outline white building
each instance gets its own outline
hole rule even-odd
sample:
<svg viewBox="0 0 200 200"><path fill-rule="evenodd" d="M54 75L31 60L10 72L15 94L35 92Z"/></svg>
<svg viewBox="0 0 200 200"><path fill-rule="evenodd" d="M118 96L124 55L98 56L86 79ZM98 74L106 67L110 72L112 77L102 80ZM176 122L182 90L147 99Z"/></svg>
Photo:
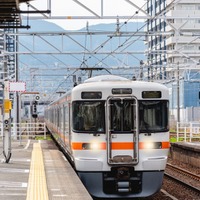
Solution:
<svg viewBox="0 0 200 200"><path fill-rule="evenodd" d="M167 61L168 65L178 64L183 65L188 68L196 65L200 60L200 4L200 0L180 0L167 14L168 16L172 16L175 18L168 21L168 25L165 30L170 32L174 31L174 35L167 38L166 40L167 50L169 51L167 57ZM171 4L172 0L166 0L167 4Z"/></svg>
<svg viewBox="0 0 200 200"><path fill-rule="evenodd" d="M147 13L155 18L152 20L147 20L147 32L152 34L151 36L147 36L147 45L148 49L147 54L147 62L150 67L151 71L150 76L154 79L159 79L168 78L170 79L175 76L173 68L177 69L177 64L184 67L184 68L195 67L200 60L200 0L176 0L178 1L170 0L147 0ZM165 67L168 69L165 71Z"/></svg>
<svg viewBox="0 0 200 200"><path fill-rule="evenodd" d="M166 23L165 19L159 18L156 17L159 13L165 10L166 4L166 0L148 0L147 3L147 13L153 17L153 19L148 19L147 22L146 30L148 34L147 35L146 40L147 50L147 54L148 76L149 79L164 79L166 75L165 76L166 70L166 61L167 63L166 57L166 53L162 53L166 51L166 33L165 35L166 29Z"/></svg>
<svg viewBox="0 0 200 200"><path fill-rule="evenodd" d="M189 114L189 110L198 111L200 104L200 64L200 0L147 0L147 13L153 17L152 19L148 19L146 30L148 34L146 38L147 50L147 64L149 71L149 79L163 80L166 82L172 82L169 85L171 93L171 109L173 112L174 118L178 120L177 110L180 110L180 121L200 120L200 115L193 114L191 118ZM177 93L179 87L179 101ZM179 86L177 82L179 79Z"/></svg>

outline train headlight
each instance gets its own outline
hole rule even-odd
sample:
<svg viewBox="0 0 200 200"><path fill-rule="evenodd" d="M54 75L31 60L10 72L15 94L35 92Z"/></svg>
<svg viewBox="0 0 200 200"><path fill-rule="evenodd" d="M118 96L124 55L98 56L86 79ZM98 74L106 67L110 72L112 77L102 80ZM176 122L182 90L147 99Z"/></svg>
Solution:
<svg viewBox="0 0 200 200"><path fill-rule="evenodd" d="M162 143L160 142L144 142L143 144L143 148L146 149L158 149L162 148Z"/></svg>
<svg viewBox="0 0 200 200"><path fill-rule="evenodd" d="M99 150L101 147L99 143L93 142L91 143L83 143L82 145L82 149L89 150Z"/></svg>
<svg viewBox="0 0 200 200"><path fill-rule="evenodd" d="M94 143L96 142L92 143L91 142L90 146L92 150L96 150L100 149L100 144L98 143Z"/></svg>
<svg viewBox="0 0 200 200"><path fill-rule="evenodd" d="M154 149L154 143L152 142L149 142L145 143L145 149Z"/></svg>

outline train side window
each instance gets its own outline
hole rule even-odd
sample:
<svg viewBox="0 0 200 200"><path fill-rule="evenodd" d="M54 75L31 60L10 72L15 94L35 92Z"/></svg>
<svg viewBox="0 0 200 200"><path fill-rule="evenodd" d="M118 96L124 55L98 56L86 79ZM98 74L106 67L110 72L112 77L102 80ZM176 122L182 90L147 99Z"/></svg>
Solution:
<svg viewBox="0 0 200 200"><path fill-rule="evenodd" d="M65 105L64 108L64 128L65 134L69 134L69 105Z"/></svg>
<svg viewBox="0 0 200 200"><path fill-rule="evenodd" d="M72 103L72 127L75 132L90 132L95 133L93 132L104 133L105 131L105 101L76 101Z"/></svg>

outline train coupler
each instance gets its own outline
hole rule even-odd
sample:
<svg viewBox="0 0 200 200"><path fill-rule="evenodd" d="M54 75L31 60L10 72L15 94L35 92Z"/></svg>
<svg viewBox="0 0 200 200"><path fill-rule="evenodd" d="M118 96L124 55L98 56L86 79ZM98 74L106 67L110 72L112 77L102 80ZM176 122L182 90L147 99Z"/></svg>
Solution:
<svg viewBox="0 0 200 200"><path fill-rule="evenodd" d="M117 182L116 186L117 186L116 190L117 188L117 192L122 193L126 193L131 192L130 182L128 181L125 181L121 182Z"/></svg>

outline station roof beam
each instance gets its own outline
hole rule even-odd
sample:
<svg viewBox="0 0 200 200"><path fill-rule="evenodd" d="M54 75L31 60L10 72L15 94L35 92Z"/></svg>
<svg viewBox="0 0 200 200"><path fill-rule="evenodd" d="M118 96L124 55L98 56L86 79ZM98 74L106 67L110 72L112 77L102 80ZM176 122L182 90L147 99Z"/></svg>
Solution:
<svg viewBox="0 0 200 200"><path fill-rule="evenodd" d="M27 25L25 26L22 25L22 22L20 14L28 13L31 11L24 11L20 10L20 3L27 3L27 4L32 0L0 0L0 28L8 28L6 29L13 28L29 28L31 27ZM41 11L36 11L33 13L41 13ZM45 11L49 13L51 11Z"/></svg>

